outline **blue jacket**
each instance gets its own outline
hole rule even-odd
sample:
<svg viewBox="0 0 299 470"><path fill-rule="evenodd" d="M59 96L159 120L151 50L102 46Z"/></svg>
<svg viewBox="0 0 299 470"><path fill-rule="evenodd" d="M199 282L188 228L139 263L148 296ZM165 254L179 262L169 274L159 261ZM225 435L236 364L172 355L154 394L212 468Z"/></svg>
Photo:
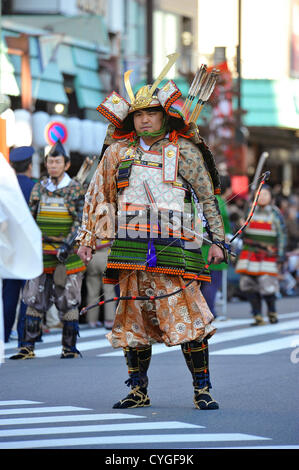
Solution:
<svg viewBox="0 0 299 470"><path fill-rule="evenodd" d="M30 178L25 175L17 174L17 178L23 194L28 205L29 203L30 195L33 187L35 184L35 182Z"/></svg>

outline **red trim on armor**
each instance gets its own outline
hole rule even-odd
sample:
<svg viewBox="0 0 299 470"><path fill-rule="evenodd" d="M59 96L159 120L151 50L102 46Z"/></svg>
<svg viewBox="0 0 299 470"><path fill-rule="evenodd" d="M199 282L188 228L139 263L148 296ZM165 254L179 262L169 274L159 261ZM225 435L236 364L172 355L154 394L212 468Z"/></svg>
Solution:
<svg viewBox="0 0 299 470"><path fill-rule="evenodd" d="M252 262L263 262L261 261L277 263L276 262L278 257L271 255L267 255L264 251L262 252L255 252L247 250L243 250L240 255L239 258L241 260L248 260Z"/></svg>
<svg viewBox="0 0 299 470"><path fill-rule="evenodd" d="M278 275L278 273L272 273L260 271L257 273L250 271L245 270L247 269L239 269L235 271L237 272L237 273L250 275L251 276L256 276L267 275L275 277L279 276Z"/></svg>
<svg viewBox="0 0 299 470"><path fill-rule="evenodd" d="M177 99L181 97L182 95L181 91L177 89L166 101L164 104L164 108L167 113L173 116L177 117L178 116L174 113L169 112L169 109L174 102L178 100Z"/></svg>
<svg viewBox="0 0 299 470"><path fill-rule="evenodd" d="M272 224L268 222L265 222L251 221L249 227L254 229L269 230L269 232L272 228Z"/></svg>
<svg viewBox="0 0 299 470"><path fill-rule="evenodd" d="M81 267L72 269L66 271L66 275L73 274L87 270L86 269L86 267L84 266ZM53 274L56 268L57 267L52 267L54 268L44 268L43 272L49 274Z"/></svg>
<svg viewBox="0 0 299 470"><path fill-rule="evenodd" d="M108 108L104 105L109 99L112 95L116 95L120 100L124 102L130 107L130 105L125 99L120 96L117 92L113 91L106 98L96 109L101 114L107 119L114 124L117 128L121 128L122 126L122 120Z"/></svg>

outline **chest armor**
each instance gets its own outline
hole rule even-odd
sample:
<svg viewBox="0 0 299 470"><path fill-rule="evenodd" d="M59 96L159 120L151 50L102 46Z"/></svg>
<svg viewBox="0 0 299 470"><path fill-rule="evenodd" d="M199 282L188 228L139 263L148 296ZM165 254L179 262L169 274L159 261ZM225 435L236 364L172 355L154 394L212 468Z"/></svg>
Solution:
<svg viewBox="0 0 299 470"><path fill-rule="evenodd" d="M148 186L158 210L168 210L184 212L185 206L185 201L188 196L188 191L184 184L183 180L176 173L175 182L165 182L165 167L162 162L162 155L157 152L145 151L141 154L137 155L129 160L131 164L128 186L124 188L122 192L119 196L119 202L122 207L125 204L130 204L149 205L151 202L145 188L144 181ZM175 162L172 163L175 167Z"/></svg>
<svg viewBox="0 0 299 470"><path fill-rule="evenodd" d="M37 223L40 227L43 233L46 232L50 236L50 231L52 236L58 236L60 235L67 236L69 232L70 228L72 224L72 218L65 204L63 197L54 196L50 196L44 193L41 198L38 210L37 217Z"/></svg>
<svg viewBox="0 0 299 470"><path fill-rule="evenodd" d="M172 145L167 145L163 150L162 154L158 152L129 149L124 155L119 170L118 186L120 190L118 196L119 235L124 239L124 234L119 232L125 228L130 231L132 238L143 238L145 234L147 239L149 232L151 237L166 238L170 236L187 241L191 241L195 238L183 228L194 229L194 207L188 187L181 177L177 174L179 153L175 158L168 158L167 151L173 156ZM138 229L132 234L133 225L132 220L134 219L136 229L139 217ZM127 223L123 222L126 217Z"/></svg>
<svg viewBox="0 0 299 470"><path fill-rule="evenodd" d="M270 211L265 211L257 210L245 231L244 239L244 243L249 245L253 245L253 247L256 242L256 245L267 246L276 245L278 236L276 227L274 221L274 214Z"/></svg>
<svg viewBox="0 0 299 470"><path fill-rule="evenodd" d="M167 145L161 153L139 149L123 149L122 159L119 167L117 183L118 193L117 236L111 248L107 264L106 279L116 277L118 269L141 270L159 273L179 275L188 278L196 276L204 264L200 249L194 242L194 236L186 231L184 227L194 229L194 206L188 186L177 173L178 165L178 156L172 159L173 153L168 156L166 152L172 149ZM209 274L205 270L200 279L209 280Z"/></svg>
<svg viewBox="0 0 299 470"><path fill-rule="evenodd" d="M61 236L65 237L69 234L73 221L72 217L69 213L64 201L64 197L54 196L50 196L47 194L43 194L41 198L36 219L36 221L44 237L56 237ZM50 244L45 241L43 243L43 251L49 253L55 253L60 244L61 243L52 243Z"/></svg>

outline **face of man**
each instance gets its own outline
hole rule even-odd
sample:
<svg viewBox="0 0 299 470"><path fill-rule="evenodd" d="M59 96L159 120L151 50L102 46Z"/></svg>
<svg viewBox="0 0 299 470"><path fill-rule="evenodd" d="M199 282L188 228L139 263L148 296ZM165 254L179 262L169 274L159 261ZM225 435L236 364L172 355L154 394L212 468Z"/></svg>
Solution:
<svg viewBox="0 0 299 470"><path fill-rule="evenodd" d="M272 200L271 194L269 190L265 188L263 188L260 193L259 199L258 200L258 204L262 207L263 207L271 203L271 198Z"/></svg>
<svg viewBox="0 0 299 470"><path fill-rule="evenodd" d="M137 133L150 132L150 133L158 131L161 129L163 121L163 112L154 108L150 108L143 110L138 110L134 112L134 126Z"/></svg>
<svg viewBox="0 0 299 470"><path fill-rule="evenodd" d="M60 182L63 177L64 173L68 170L70 166L70 162L65 163L65 160L63 156L48 156L46 162L46 167L50 178L58 182Z"/></svg>

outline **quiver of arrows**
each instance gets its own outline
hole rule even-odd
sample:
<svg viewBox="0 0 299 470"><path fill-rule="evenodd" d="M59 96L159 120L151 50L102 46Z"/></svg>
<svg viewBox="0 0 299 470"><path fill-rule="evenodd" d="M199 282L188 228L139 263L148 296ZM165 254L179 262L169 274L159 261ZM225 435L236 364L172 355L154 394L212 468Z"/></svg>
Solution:
<svg viewBox="0 0 299 470"><path fill-rule="evenodd" d="M202 64L196 73L189 89L188 95L182 109L182 113L184 114L186 122L188 123L192 122L196 123L196 122L203 107L210 97L214 89L218 77L220 72L217 69L213 68L211 72L207 72L207 65ZM195 106L190 116L188 115L191 107L195 101Z"/></svg>

